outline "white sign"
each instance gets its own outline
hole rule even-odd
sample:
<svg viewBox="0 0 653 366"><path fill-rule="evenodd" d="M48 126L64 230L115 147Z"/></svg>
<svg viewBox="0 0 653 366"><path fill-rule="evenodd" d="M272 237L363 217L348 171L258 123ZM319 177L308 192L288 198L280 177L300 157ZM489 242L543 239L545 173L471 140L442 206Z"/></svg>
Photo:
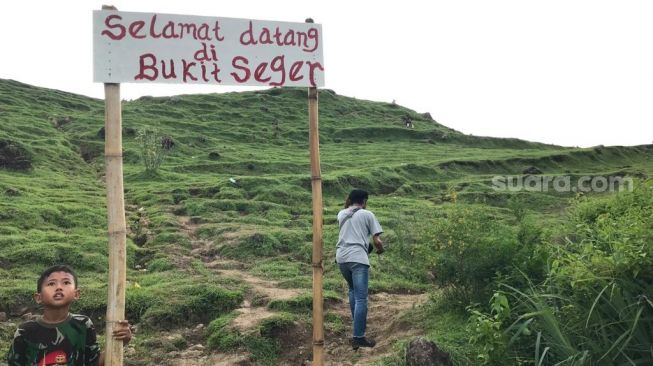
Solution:
<svg viewBox="0 0 653 366"><path fill-rule="evenodd" d="M324 69L321 25L310 23L296 23L167 14L126 12L102 10L93 12L94 66L94 81L105 83L139 82L144 83L184 83L265 86L324 86Z"/></svg>

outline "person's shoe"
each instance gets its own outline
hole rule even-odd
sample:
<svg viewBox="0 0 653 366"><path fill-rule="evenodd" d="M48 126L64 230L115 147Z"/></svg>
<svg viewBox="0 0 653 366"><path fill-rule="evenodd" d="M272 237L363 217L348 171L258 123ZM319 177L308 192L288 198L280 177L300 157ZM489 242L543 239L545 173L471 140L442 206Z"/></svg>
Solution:
<svg viewBox="0 0 653 366"><path fill-rule="evenodd" d="M365 337L353 337L351 342L353 350L357 350L361 347L369 347L369 348L373 347L377 344L374 340L368 339Z"/></svg>

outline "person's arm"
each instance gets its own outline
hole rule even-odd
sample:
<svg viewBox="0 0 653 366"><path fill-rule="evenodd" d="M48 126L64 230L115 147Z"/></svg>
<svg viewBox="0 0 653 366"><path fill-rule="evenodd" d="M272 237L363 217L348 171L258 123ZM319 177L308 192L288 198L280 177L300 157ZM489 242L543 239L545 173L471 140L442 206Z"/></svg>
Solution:
<svg viewBox="0 0 653 366"><path fill-rule="evenodd" d="M384 251L383 243L381 239L380 238L380 233L373 235L373 242L377 252L377 254L382 254Z"/></svg>
<svg viewBox="0 0 653 366"><path fill-rule="evenodd" d="M116 325L113 331L113 338L117 340L122 340L124 345L128 344L132 338L132 334L131 329L127 320L116 321ZM104 366L105 362L105 353L101 351L99 359L99 366Z"/></svg>
<svg viewBox="0 0 653 366"><path fill-rule="evenodd" d="M20 328L19 328L12 342L11 346L7 355L7 364L10 366L20 366L28 364L26 357L27 346L26 344Z"/></svg>
<svg viewBox="0 0 653 366"><path fill-rule="evenodd" d="M379 236L384 232L380 224L373 213L370 212L369 218L368 227L373 238L373 244L376 250L377 250L377 254L382 254L384 251L383 243Z"/></svg>

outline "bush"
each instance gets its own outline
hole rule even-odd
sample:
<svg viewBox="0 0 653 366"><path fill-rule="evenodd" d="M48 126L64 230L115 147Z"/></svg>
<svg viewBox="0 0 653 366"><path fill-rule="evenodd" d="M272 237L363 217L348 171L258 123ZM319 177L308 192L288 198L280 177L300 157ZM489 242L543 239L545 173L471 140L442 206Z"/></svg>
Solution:
<svg viewBox="0 0 653 366"><path fill-rule="evenodd" d="M653 184L650 183L636 188L633 192L620 194L607 198L584 198L576 202L568 220L566 243L549 245L550 265L544 282L522 288L506 285L502 287L512 304L511 320L503 323L508 345L523 358L529 359L535 355L533 361L536 365L562 364L567 365L640 365L653 363L653 354L649 351L653 329L653 248L650 244L653 238Z"/></svg>
<svg viewBox="0 0 653 366"><path fill-rule="evenodd" d="M175 144L171 137L167 136L161 136L156 128L145 127L137 131L136 140L139 144L141 154L141 158L144 164L147 173L156 173L165 157L173 148Z"/></svg>
<svg viewBox="0 0 653 366"><path fill-rule="evenodd" d="M434 272L438 283L448 287L450 298L465 304L471 301L480 301L487 298L491 290L493 281L497 275L509 273L512 269L512 259L518 247L514 232L510 227L501 223L488 212L475 207L467 206L453 206L443 218L431 221L425 236L431 240L417 248L423 258L432 257L435 252Z"/></svg>

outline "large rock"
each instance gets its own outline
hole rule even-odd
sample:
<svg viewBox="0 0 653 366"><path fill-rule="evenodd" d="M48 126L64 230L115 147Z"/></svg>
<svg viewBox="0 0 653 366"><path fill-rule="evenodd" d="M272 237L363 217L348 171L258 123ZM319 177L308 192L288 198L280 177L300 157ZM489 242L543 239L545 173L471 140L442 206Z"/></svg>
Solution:
<svg viewBox="0 0 653 366"><path fill-rule="evenodd" d="M22 145L16 141L6 140L0 140L0 168L5 168L15 170L29 170L32 166L32 160L30 152Z"/></svg>
<svg viewBox="0 0 653 366"><path fill-rule="evenodd" d="M435 343L422 338L415 338L408 344L406 355L406 366L453 366L453 364L448 353L440 350Z"/></svg>

